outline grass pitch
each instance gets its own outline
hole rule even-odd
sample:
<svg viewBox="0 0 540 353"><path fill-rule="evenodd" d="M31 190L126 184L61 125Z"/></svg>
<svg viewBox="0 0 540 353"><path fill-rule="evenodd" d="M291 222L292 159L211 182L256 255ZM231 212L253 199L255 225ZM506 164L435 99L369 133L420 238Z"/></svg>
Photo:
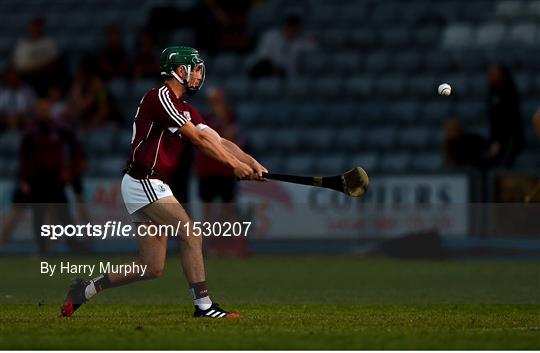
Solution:
<svg viewBox="0 0 540 353"><path fill-rule="evenodd" d="M69 276L45 277L39 274L39 261L22 258L7 258L0 261L0 273L3 279L0 288L0 349L327 349L540 349L540 262L480 261L407 261L325 256L282 256L278 257L257 257L245 260L211 260L208 264L210 290L214 298L226 308L238 310L243 317L238 320L191 319L192 310L187 289L180 272L178 257L170 258L165 277L149 282L143 282L104 292L69 319L58 318L59 304L64 297ZM87 263L103 260L123 261L130 258L73 258L72 262ZM52 263L67 259L48 259Z"/></svg>

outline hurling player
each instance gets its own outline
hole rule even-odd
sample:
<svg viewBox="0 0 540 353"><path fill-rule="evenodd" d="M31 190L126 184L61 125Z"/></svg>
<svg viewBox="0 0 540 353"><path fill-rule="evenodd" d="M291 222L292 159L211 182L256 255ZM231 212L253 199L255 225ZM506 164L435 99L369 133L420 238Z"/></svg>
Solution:
<svg viewBox="0 0 540 353"><path fill-rule="evenodd" d="M205 65L197 50L189 47L168 47L162 53L160 59L160 70L165 82L163 86L149 90L141 100L133 125L131 151L121 186L122 196L127 209L137 227L146 227L150 221L155 224L176 226L191 221L185 210L173 195L168 184L182 157L182 152L186 143L191 143L202 152L231 168L236 178L263 181L262 173L268 170L233 143L221 137L206 124L197 110L181 98L185 95L193 95L200 89L205 77ZM80 306L102 290L127 284L143 279L154 279L162 274L165 265L167 236L149 237L138 236L139 258L136 264L148 266L144 278L137 273L130 275L105 273L90 281L75 279L61 308L62 316L71 316ZM236 313L226 311L210 299L206 283L201 237L181 233L181 260L184 273L192 293L195 307L194 316L215 318L238 317Z"/></svg>

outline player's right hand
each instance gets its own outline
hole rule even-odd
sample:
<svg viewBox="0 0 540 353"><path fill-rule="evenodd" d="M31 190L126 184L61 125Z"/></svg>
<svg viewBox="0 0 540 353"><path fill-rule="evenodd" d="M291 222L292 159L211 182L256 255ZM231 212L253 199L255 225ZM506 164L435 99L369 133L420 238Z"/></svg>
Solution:
<svg viewBox="0 0 540 353"><path fill-rule="evenodd" d="M268 173L268 170L262 165L257 161L254 159L253 159L251 167L253 170L254 175L253 179L255 180L262 181L267 181L267 179L263 177L263 173Z"/></svg>
<svg viewBox="0 0 540 353"><path fill-rule="evenodd" d="M253 173L253 171L251 167L246 164L242 162L239 162L237 166L233 169L234 174L236 178L241 180L252 179Z"/></svg>

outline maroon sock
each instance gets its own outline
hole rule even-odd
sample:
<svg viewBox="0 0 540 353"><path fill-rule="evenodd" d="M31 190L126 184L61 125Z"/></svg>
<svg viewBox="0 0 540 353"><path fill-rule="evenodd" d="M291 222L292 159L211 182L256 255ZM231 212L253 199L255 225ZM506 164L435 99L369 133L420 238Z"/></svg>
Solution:
<svg viewBox="0 0 540 353"><path fill-rule="evenodd" d="M205 280L204 282L199 282L190 284L190 287L193 297L194 300L206 297L208 296L208 291Z"/></svg>
<svg viewBox="0 0 540 353"><path fill-rule="evenodd" d="M110 280L108 276L108 274L103 274L98 277L92 280L96 289L96 292L99 292L110 287Z"/></svg>

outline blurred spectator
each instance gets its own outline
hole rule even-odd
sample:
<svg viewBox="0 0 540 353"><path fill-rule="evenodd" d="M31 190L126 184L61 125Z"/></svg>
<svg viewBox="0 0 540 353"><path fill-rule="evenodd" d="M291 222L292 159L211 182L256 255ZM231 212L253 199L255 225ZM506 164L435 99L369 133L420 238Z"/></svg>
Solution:
<svg viewBox="0 0 540 353"><path fill-rule="evenodd" d="M201 153L196 153L196 170L198 178L199 196L203 203L204 220L212 222L237 221L235 202L237 191L237 182L230 169L219 162ZM238 129L235 125L236 115L232 108L228 103L223 90L219 89L209 89L208 94L208 102L211 110L205 116L206 123L224 138L241 145ZM225 256L245 256L250 254L246 239L241 237L233 239L212 238L207 241L207 251L211 254Z"/></svg>
<svg viewBox="0 0 540 353"><path fill-rule="evenodd" d="M128 58L127 52L124 46L121 30L117 26L113 26L108 29L107 33L106 44L100 51L97 58L97 63L100 73L104 78L121 77L127 77L130 72L130 64Z"/></svg>
<svg viewBox="0 0 540 353"><path fill-rule="evenodd" d="M303 33L303 26L301 18L295 15L290 15L285 20L280 29L273 29L266 32L261 39L255 54L255 64L250 70L250 76L255 78L265 76L295 76L297 72L297 61L300 53L314 48L316 43L312 36L307 34Z"/></svg>
<svg viewBox="0 0 540 353"><path fill-rule="evenodd" d="M196 169L199 180L199 196L203 201L208 203L218 199L223 202L234 202L236 194L236 181L230 169L219 162L201 153L197 153L196 158ZM223 137L236 143L238 134L234 125L235 121L235 113L229 105L226 99L224 92L220 89L210 89L208 92L208 102L211 110L205 116L206 123Z"/></svg>
<svg viewBox="0 0 540 353"><path fill-rule="evenodd" d="M121 124L122 120L121 113L118 107L117 102L113 96L107 93L103 100L98 101L97 109L91 117L91 119L81 126L88 131L90 130L104 128L108 126Z"/></svg>
<svg viewBox="0 0 540 353"><path fill-rule="evenodd" d="M20 174L20 191L26 200L30 200L32 204L34 233L37 241L40 255L45 255L48 251L48 245L45 238L40 236L40 227L44 222L47 212L57 224L67 224L72 223L71 217L67 203L67 197L65 187L80 180L84 167L84 162L82 146L72 131L57 126L52 120L50 115L52 103L49 99L39 99L35 106L35 123L24 135L21 144L19 156ZM75 240L69 238L68 243L72 250L80 250ZM76 187L76 193L82 193Z"/></svg>
<svg viewBox="0 0 540 353"><path fill-rule="evenodd" d="M493 164L497 166L511 167L516 157L523 148L524 140L524 135L520 109L520 100L518 92L512 76L508 68L499 64L494 64L490 66L489 75L489 84L488 111L490 126L490 156L493 160Z"/></svg>
<svg viewBox="0 0 540 353"><path fill-rule="evenodd" d="M192 167L194 160L194 147L190 144L186 144L182 152L182 157L178 166L175 174L172 179L170 186L174 196L175 196L180 203L185 204L184 207L189 207L190 199L190 186Z"/></svg>
<svg viewBox="0 0 540 353"><path fill-rule="evenodd" d="M108 92L104 80L96 74L87 64L83 64L79 69L74 79L68 95L68 103L66 117L72 126L78 126L87 131L96 128L103 127L112 123L119 123L122 119L115 100Z"/></svg>
<svg viewBox="0 0 540 353"><path fill-rule="evenodd" d="M66 117L66 113L67 107L64 97L64 93L59 85L52 85L49 89L47 98L51 101L51 119L57 123L63 123L64 118Z"/></svg>
<svg viewBox="0 0 540 353"><path fill-rule="evenodd" d="M540 109L538 109L535 113L533 117L532 123L534 131L537 137L540 138Z"/></svg>
<svg viewBox="0 0 540 353"><path fill-rule="evenodd" d="M55 65L58 59L58 49L55 40L45 34L44 28L46 23L43 18L39 17L32 20L29 25L27 36L19 40L14 51L13 61L15 68L36 90L39 95L44 94L50 84L50 80L54 78Z"/></svg>
<svg viewBox="0 0 540 353"><path fill-rule="evenodd" d="M35 94L32 88L21 81L16 71L12 68L7 68L4 74L2 87L0 85L0 130L7 129L14 129L23 127L26 121L35 101Z"/></svg>
<svg viewBox="0 0 540 353"><path fill-rule="evenodd" d="M5 214L3 218L2 227L0 231L0 254L4 249L5 245L10 242L12 234L16 228L16 227L24 218L27 205L30 201L22 192L19 186L15 191L13 197L13 201L12 208L7 212Z"/></svg>
<svg viewBox="0 0 540 353"><path fill-rule="evenodd" d="M488 138L472 133L466 132L458 120L454 119L448 121L445 127L444 149L446 162L451 165L481 167L479 168L502 167L511 167L518 153L522 150L524 141L523 130L520 112L519 96L511 75L508 69L501 65L495 64L490 67L489 74L488 114L489 120L489 134Z"/></svg>
<svg viewBox="0 0 540 353"><path fill-rule="evenodd" d="M136 61L134 71L134 78L137 79L143 77L148 77L152 78L159 77L159 57L160 49L156 45L154 37L147 32L143 32L140 37L140 42L138 47L137 45L138 50L136 57Z"/></svg>

